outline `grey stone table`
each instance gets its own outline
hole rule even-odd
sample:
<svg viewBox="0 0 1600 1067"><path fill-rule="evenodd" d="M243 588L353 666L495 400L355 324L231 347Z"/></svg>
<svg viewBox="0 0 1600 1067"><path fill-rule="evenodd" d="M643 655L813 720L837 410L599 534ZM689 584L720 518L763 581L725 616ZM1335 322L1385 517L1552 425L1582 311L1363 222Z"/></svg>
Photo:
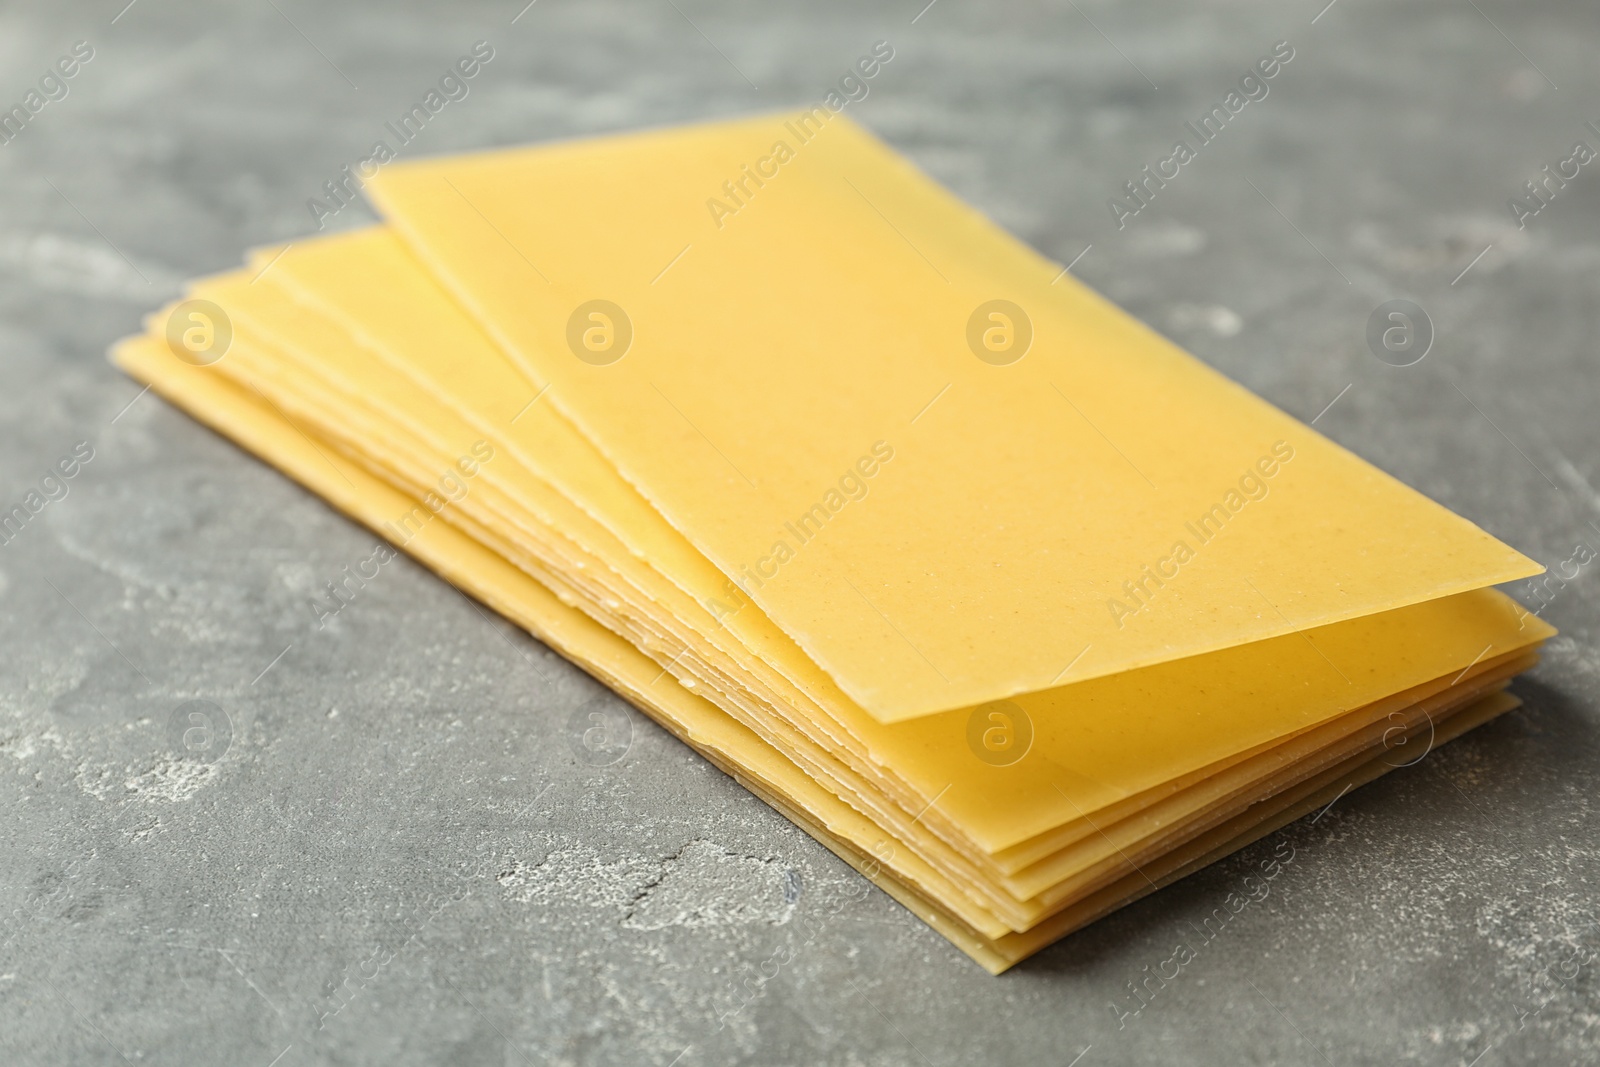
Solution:
<svg viewBox="0 0 1600 1067"><path fill-rule="evenodd" d="M733 5L702 0L437 4L98 0L0 9L0 103L25 107L0 157L0 508L45 503L0 549L0 1057L8 1064L1017 1064L1566 1064L1600 1059L1597 619L1588 546L1600 546L1600 446L1594 342L1600 313L1600 176L1573 162L1575 141L1600 149L1600 11L1574 2L1074 2ZM786 821L638 715L622 758L597 767L574 742L572 711L608 695L587 676L406 560L395 563L322 629L309 602L327 581L372 552L373 536L112 371L102 351L191 275L234 266L243 249L309 232L311 199L481 39L494 58L405 152L421 155L814 103L879 39L895 53L853 112L941 181L1205 360L1570 578L1542 610L1564 633L1518 690L1526 708L1062 942L1004 977L992 979ZM1271 850L1293 851L1285 871L1138 1014L1128 991ZM1144 203L1110 201L1161 161L1278 41L1293 57ZM1433 324L1426 359L1375 358L1365 335L1374 308L1411 299ZM219 707L197 758L177 738L191 699ZM782 947L796 958L765 983L760 965ZM339 228L371 219L355 205L325 221Z"/></svg>

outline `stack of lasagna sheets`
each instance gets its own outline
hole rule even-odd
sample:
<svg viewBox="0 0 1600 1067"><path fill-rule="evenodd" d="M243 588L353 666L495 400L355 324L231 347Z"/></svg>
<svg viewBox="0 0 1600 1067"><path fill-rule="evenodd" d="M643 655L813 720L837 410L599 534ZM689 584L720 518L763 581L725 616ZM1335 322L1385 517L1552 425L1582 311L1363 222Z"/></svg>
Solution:
<svg viewBox="0 0 1600 1067"><path fill-rule="evenodd" d="M255 252L243 270L204 279L112 352L118 365L573 660L816 837L985 967L996 973L1087 922L1226 854L1516 704L1504 687L1554 631L1489 586L1538 573L1539 566L1191 358L966 206L846 118L779 116L407 163L360 176L385 225Z"/></svg>

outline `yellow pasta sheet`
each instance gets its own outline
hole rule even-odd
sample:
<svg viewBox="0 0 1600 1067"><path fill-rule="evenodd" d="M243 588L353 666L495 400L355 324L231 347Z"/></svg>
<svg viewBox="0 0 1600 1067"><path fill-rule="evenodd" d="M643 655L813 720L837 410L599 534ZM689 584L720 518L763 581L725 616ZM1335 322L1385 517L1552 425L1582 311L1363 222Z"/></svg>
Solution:
<svg viewBox="0 0 1600 1067"><path fill-rule="evenodd" d="M1207 368L1096 295L952 197L843 116L780 116L386 167L367 187L387 220L521 373L520 404L542 394L650 505L867 714L885 723L972 706L1369 616L1536 573L1539 566ZM370 283L355 274L319 286L333 299Z"/></svg>
<svg viewBox="0 0 1600 1067"><path fill-rule="evenodd" d="M204 367L173 338L174 307L113 349L116 362L584 666L812 833L992 971L1516 703L1502 691L1554 631L1490 586L1537 572L1537 565L1204 367L966 208L846 119L818 111L387 167L369 183L387 224L254 253L247 269L194 282L189 296L221 308L227 353Z"/></svg>

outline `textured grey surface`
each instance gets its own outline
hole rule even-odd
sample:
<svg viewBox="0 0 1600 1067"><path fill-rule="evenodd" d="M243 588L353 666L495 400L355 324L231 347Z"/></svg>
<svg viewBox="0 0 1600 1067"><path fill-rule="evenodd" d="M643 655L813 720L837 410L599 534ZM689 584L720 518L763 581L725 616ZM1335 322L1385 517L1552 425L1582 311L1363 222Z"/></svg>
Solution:
<svg viewBox="0 0 1600 1067"><path fill-rule="evenodd" d="M941 180L1065 264L1117 301L1286 409L1318 428L1548 564L1600 543L1594 335L1600 310L1600 177L1587 168L1519 231L1506 200L1579 139L1600 147L1600 15L1591 5L1450 0L1265 3L969 3L862 5L542 2L481 4L176 3L110 0L0 10L0 98L11 103L80 38L96 55L0 156L0 508L20 501L81 440L95 457L0 554L0 1056L4 1064L875 1064L1036 1063L1549 1064L1600 1058L1596 611L1588 567L1544 612L1564 633L1520 691L1528 707L992 979L745 791L636 715L629 750L609 767L579 759L574 712L619 706L598 684L405 560L394 562L322 631L308 603L321 585L371 552L372 536L117 375L101 353L189 275L233 266L246 246L291 238L311 227L305 202L479 38L497 56L414 148L436 153L811 103L879 38L897 52L854 113ZM1256 101L1119 232L1105 203L1281 39L1296 56ZM1158 967L1266 854L1293 849L1293 863L1135 1017L1125 984ZM1439 334L1423 363L1396 370L1366 351L1367 315L1396 296L1422 304ZM174 744L173 714L196 698L223 709L209 763ZM761 965L782 948L796 957L767 981Z"/></svg>

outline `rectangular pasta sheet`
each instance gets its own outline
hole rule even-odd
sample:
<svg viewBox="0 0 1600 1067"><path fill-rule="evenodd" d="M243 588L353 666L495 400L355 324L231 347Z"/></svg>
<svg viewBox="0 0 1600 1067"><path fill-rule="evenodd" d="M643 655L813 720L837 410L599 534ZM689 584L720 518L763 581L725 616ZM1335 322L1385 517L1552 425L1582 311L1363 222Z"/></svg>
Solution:
<svg viewBox="0 0 1600 1067"><path fill-rule="evenodd" d="M1360 460L1190 357L961 204L842 115L828 120L734 218L715 226L705 205L727 179L792 136L792 117L774 117L385 167L366 188L394 229L526 375L529 396L540 389L654 506L868 712L887 722L1050 688L1085 648L1071 675L1084 680L1536 574L1533 562ZM628 346L612 363L584 359L581 338L599 299ZM986 305L1004 300L1011 310L1012 363L982 359ZM839 483L890 448L862 499L849 501Z"/></svg>
<svg viewBox="0 0 1600 1067"><path fill-rule="evenodd" d="M568 656L822 841L989 970L1001 970L1066 933L1513 706L1505 687L1554 631L1491 586L1539 570L1531 561L1202 366L994 227L842 117L808 127L781 116L392 166L369 184L386 224L250 253L245 269L202 279L111 353L121 367ZM785 137L797 142L733 214L706 210L727 174L771 166Z"/></svg>

